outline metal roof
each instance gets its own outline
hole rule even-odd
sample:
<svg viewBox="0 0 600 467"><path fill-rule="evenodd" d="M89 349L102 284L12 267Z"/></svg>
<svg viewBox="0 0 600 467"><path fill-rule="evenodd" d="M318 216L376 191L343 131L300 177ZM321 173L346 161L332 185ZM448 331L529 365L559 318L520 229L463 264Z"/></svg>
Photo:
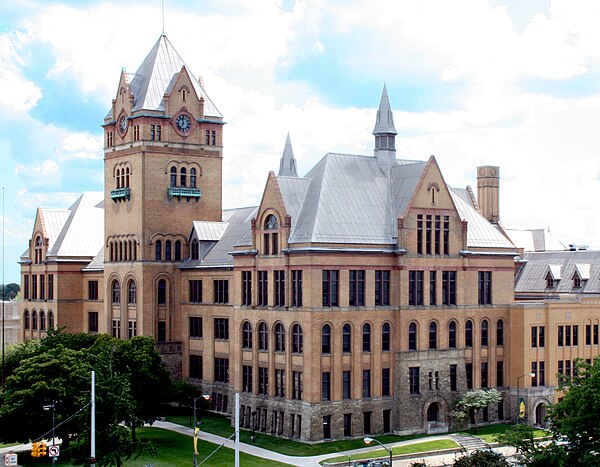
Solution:
<svg viewBox="0 0 600 467"><path fill-rule="evenodd" d="M555 238L552 235L549 229L506 229L506 232L513 242L518 248L522 248L526 251L562 251L567 249L565 245Z"/></svg>
<svg viewBox="0 0 600 467"><path fill-rule="evenodd" d="M372 134L397 134L397 132L394 125L393 116L387 92L386 86L384 83L379 107L377 113L376 124Z"/></svg>
<svg viewBox="0 0 600 467"><path fill-rule="evenodd" d="M218 241L222 238L223 234L227 228L227 222L219 222L197 221L193 221L193 228L192 233L195 234L196 238L201 241Z"/></svg>
<svg viewBox="0 0 600 467"><path fill-rule="evenodd" d="M280 167L278 175L279 176L298 177L297 171L296 164L290 138L289 132L288 132L284 149L282 156L280 160Z"/></svg>

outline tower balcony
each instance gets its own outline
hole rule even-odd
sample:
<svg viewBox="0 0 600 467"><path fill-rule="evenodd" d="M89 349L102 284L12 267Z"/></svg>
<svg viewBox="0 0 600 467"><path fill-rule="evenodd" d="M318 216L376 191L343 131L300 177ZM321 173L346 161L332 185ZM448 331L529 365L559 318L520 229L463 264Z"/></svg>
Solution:
<svg viewBox="0 0 600 467"><path fill-rule="evenodd" d="M201 190L197 188L185 187L168 187L168 196L170 200L174 197L178 198L179 200L183 197L189 201L191 199L196 199L197 202L202 195Z"/></svg>
<svg viewBox="0 0 600 467"><path fill-rule="evenodd" d="M123 188L115 189L110 191L111 199L116 202L123 200L130 200L131 190L128 186Z"/></svg>

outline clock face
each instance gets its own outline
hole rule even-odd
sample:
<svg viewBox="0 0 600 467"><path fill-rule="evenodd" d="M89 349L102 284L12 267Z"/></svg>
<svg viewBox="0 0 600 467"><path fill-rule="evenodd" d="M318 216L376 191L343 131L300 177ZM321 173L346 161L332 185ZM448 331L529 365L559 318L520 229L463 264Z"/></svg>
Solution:
<svg viewBox="0 0 600 467"><path fill-rule="evenodd" d="M128 125L128 121L127 116L123 115L119 120L119 128L122 134L124 134L127 130Z"/></svg>
<svg viewBox="0 0 600 467"><path fill-rule="evenodd" d="M177 129L178 129L182 132L186 132L190 130L191 126L191 121L188 115L183 114L178 116L175 122Z"/></svg>

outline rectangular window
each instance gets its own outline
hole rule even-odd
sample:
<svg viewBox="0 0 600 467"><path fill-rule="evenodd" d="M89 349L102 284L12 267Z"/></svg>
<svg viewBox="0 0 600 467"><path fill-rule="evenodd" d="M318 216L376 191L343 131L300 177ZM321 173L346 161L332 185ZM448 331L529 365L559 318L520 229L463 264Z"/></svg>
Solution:
<svg viewBox="0 0 600 467"><path fill-rule="evenodd" d="M338 293L339 270L323 270L322 289L322 306L331 307L335 307L339 306Z"/></svg>
<svg viewBox="0 0 600 467"><path fill-rule="evenodd" d="M423 215L418 213L417 218L417 253L421 255L423 254Z"/></svg>
<svg viewBox="0 0 600 467"><path fill-rule="evenodd" d="M202 362L203 358L199 355L189 355L189 377L196 379L203 379L203 367Z"/></svg>
<svg viewBox="0 0 600 467"><path fill-rule="evenodd" d="M557 372L562 375L563 373L564 375L564 364L563 360L560 360L557 362L558 364Z"/></svg>
<svg viewBox="0 0 600 467"><path fill-rule="evenodd" d="M292 307L302 307L302 270L292 270Z"/></svg>
<svg viewBox="0 0 600 467"><path fill-rule="evenodd" d="M572 345L574 346L578 346L578 325L573 325L572 328Z"/></svg>
<svg viewBox="0 0 600 467"><path fill-rule="evenodd" d="M537 348L537 326L532 326L531 329L531 347L533 348Z"/></svg>
<svg viewBox="0 0 600 467"><path fill-rule="evenodd" d="M558 341L557 344L560 348L561 347L564 345L564 326L558 326L557 341Z"/></svg>
<svg viewBox="0 0 600 467"><path fill-rule="evenodd" d="M98 331L98 312L94 311L89 311L88 314L88 332L93 333L97 333Z"/></svg>
<svg viewBox="0 0 600 467"><path fill-rule="evenodd" d="M202 280L189 280L189 301L192 303L198 303L202 302Z"/></svg>
<svg viewBox="0 0 600 467"><path fill-rule="evenodd" d="M275 270L274 273L274 306L279 307L285 307L285 292L286 288L285 279L285 271L281 270Z"/></svg>
<svg viewBox="0 0 600 467"><path fill-rule="evenodd" d="M536 387L538 386L537 371L537 362L532 362L531 365L531 373L534 375L531 379L531 385L532 387Z"/></svg>
<svg viewBox="0 0 600 467"><path fill-rule="evenodd" d="M539 326L538 329L538 347L540 348L544 348L545 346L545 326Z"/></svg>
<svg viewBox="0 0 600 467"><path fill-rule="evenodd" d="M465 365L466 377L467 389L473 389L473 364L471 363L466 363Z"/></svg>
<svg viewBox="0 0 600 467"><path fill-rule="evenodd" d="M424 271L409 271L409 305L418 306L423 305L423 279Z"/></svg>
<svg viewBox="0 0 600 467"><path fill-rule="evenodd" d="M130 338L130 339L136 336L137 334L137 324L136 320L129 320L128 323L128 338Z"/></svg>
<svg viewBox="0 0 600 467"><path fill-rule="evenodd" d="M155 140L155 125L150 125L150 138L151 140Z"/></svg>
<svg viewBox="0 0 600 467"><path fill-rule="evenodd" d="M594 324L593 327L593 345L598 345L599 337L599 326L598 324Z"/></svg>
<svg viewBox="0 0 600 467"><path fill-rule="evenodd" d="M591 345L591 325L586 325L585 328L585 345Z"/></svg>
<svg viewBox="0 0 600 467"><path fill-rule="evenodd" d="M252 271L242 271L242 306L252 306Z"/></svg>
<svg viewBox="0 0 600 467"><path fill-rule="evenodd" d="M29 280L29 275L24 275L24 286L23 284L24 292L24 299L28 300L30 295Z"/></svg>
<svg viewBox="0 0 600 467"><path fill-rule="evenodd" d="M432 254L432 215L426 215L426 229L425 233L426 235L425 242L426 252L427 256Z"/></svg>
<svg viewBox="0 0 600 467"><path fill-rule="evenodd" d="M270 235L269 233L265 233L264 235L263 233L263 254L266 255L270 255Z"/></svg>
<svg viewBox="0 0 600 467"><path fill-rule="evenodd" d="M330 372L322 372L322 400L325 401L330 401L331 399L331 382L330 378L331 374Z"/></svg>
<svg viewBox="0 0 600 467"><path fill-rule="evenodd" d="M268 395L268 368L263 367L259 367L259 379L258 394L261 395Z"/></svg>
<svg viewBox="0 0 600 467"><path fill-rule="evenodd" d="M443 254L445 255L449 255L449 231L450 233L449 225L449 216L444 216L444 230L443 247L444 245L443 251L444 249Z"/></svg>
<svg viewBox="0 0 600 467"><path fill-rule="evenodd" d="M45 300L45 275L41 274L43 275L40 275L40 298L41 300Z"/></svg>
<svg viewBox="0 0 600 467"><path fill-rule="evenodd" d="M216 132L217 131L213 130L211 132L211 145L216 145Z"/></svg>
<svg viewBox="0 0 600 467"><path fill-rule="evenodd" d="M343 415L344 433L344 437L351 437L352 435L352 416L351 412Z"/></svg>
<svg viewBox="0 0 600 467"><path fill-rule="evenodd" d="M228 318L214 318L214 339L221 340L229 340L229 333Z"/></svg>
<svg viewBox="0 0 600 467"><path fill-rule="evenodd" d="M544 361L540 361L539 363L538 361L538 385L541 386L545 386L545 363Z"/></svg>
<svg viewBox="0 0 600 467"><path fill-rule="evenodd" d="M225 383L229 382L229 358L214 357L214 382L221 382Z"/></svg>
<svg viewBox="0 0 600 467"><path fill-rule="evenodd" d="M455 364L451 364L450 367L450 390L453 391L457 391L457 365Z"/></svg>
<svg viewBox="0 0 600 467"><path fill-rule="evenodd" d="M229 303L228 294L228 280L214 280L214 303Z"/></svg>
<svg viewBox="0 0 600 467"><path fill-rule="evenodd" d="M382 371L382 381L381 385L382 389L382 396L390 396L391 391L390 376L390 369L388 368L383 368Z"/></svg>
<svg viewBox="0 0 600 467"><path fill-rule="evenodd" d="M363 373L362 380L362 394L363 398L370 398L371 396L371 374L370 370L363 370L362 375Z"/></svg>
<svg viewBox="0 0 600 467"><path fill-rule="evenodd" d="M258 279L258 306L268 306L268 271L257 271Z"/></svg>
<svg viewBox="0 0 600 467"><path fill-rule="evenodd" d="M54 298L54 276L53 274L49 274L48 277L48 300L53 300Z"/></svg>
<svg viewBox="0 0 600 467"><path fill-rule="evenodd" d="M205 133L205 143L206 145L210 145L210 130L206 130Z"/></svg>
<svg viewBox="0 0 600 467"><path fill-rule="evenodd" d="M375 306L390 306L390 270L379 270L375 272Z"/></svg>
<svg viewBox="0 0 600 467"><path fill-rule="evenodd" d="M293 371L292 374L292 399L298 400L302 400L303 396L303 372Z"/></svg>
<svg viewBox="0 0 600 467"><path fill-rule="evenodd" d="M33 274L35 275L32 275L32 299L35 300L37 299L38 293L37 279L37 275Z"/></svg>
<svg viewBox="0 0 600 467"><path fill-rule="evenodd" d="M349 275L349 306L364 306L365 302L365 270L350 270Z"/></svg>
<svg viewBox="0 0 600 467"><path fill-rule="evenodd" d="M275 372L275 396L278 397L285 397L285 370L283 369L276 369Z"/></svg>
<svg viewBox="0 0 600 467"><path fill-rule="evenodd" d="M420 367L409 367L409 394L420 394Z"/></svg>
<svg viewBox="0 0 600 467"><path fill-rule="evenodd" d="M433 306L437 305L437 271L430 271L429 286L429 295L430 305Z"/></svg>
<svg viewBox="0 0 600 467"><path fill-rule="evenodd" d="M481 387L484 388L488 388L488 363L486 362L481 362Z"/></svg>
<svg viewBox="0 0 600 467"><path fill-rule="evenodd" d="M203 322L202 317L189 317L189 337L194 338L203 338L203 330L202 326Z"/></svg>
<svg viewBox="0 0 600 467"><path fill-rule="evenodd" d="M435 215L434 220L435 220L434 231L435 235L434 236L435 253L436 255L440 255L440 251L441 229L441 220L440 222L441 216L439 215Z"/></svg>
<svg viewBox="0 0 600 467"><path fill-rule="evenodd" d="M351 399L352 396L351 391L351 372L349 371L343 371L342 375L343 377L342 381L343 385L342 390L343 388L343 399L346 400Z"/></svg>
<svg viewBox="0 0 600 467"><path fill-rule="evenodd" d="M364 434L371 434L372 432L371 424L372 418L372 412L368 411L369 412L363 412L363 430Z"/></svg>
<svg viewBox="0 0 600 467"><path fill-rule="evenodd" d="M253 373L252 369L253 369L251 365L242 365L242 391L245 392L252 393L253 389Z"/></svg>
<svg viewBox="0 0 600 467"><path fill-rule="evenodd" d="M565 326L565 346L571 346L571 326L567 326L569 325Z"/></svg>
<svg viewBox="0 0 600 467"><path fill-rule="evenodd" d="M571 376L571 360L565 360L565 377L566 375L569 379Z"/></svg>
<svg viewBox="0 0 600 467"><path fill-rule="evenodd" d="M120 339L121 337L121 329L120 320L118 319L113 319L112 322L112 337L114 337Z"/></svg>
<svg viewBox="0 0 600 467"><path fill-rule="evenodd" d="M497 364L496 371L496 386L499 387L503 387L504 385L504 368L503 361L497 361L496 364Z"/></svg>
<svg viewBox="0 0 600 467"><path fill-rule="evenodd" d="M442 271L442 305L456 305L456 271Z"/></svg>
<svg viewBox="0 0 600 467"><path fill-rule="evenodd" d="M481 305L488 305L492 304L492 271L479 271L478 290L478 303Z"/></svg>

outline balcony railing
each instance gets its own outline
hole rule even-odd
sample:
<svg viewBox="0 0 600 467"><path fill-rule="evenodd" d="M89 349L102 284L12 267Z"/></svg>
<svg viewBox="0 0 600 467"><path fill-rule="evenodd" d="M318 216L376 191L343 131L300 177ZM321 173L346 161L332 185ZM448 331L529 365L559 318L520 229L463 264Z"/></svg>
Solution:
<svg viewBox="0 0 600 467"><path fill-rule="evenodd" d="M188 198L186 199L195 198L197 202L202 195L201 190L197 188L183 187L168 187L168 195L169 199L176 197L179 199L183 197Z"/></svg>
<svg viewBox="0 0 600 467"><path fill-rule="evenodd" d="M111 190L111 198L113 201L128 200L130 199L131 191L132 190L128 187L124 187L126 188L122 188Z"/></svg>

